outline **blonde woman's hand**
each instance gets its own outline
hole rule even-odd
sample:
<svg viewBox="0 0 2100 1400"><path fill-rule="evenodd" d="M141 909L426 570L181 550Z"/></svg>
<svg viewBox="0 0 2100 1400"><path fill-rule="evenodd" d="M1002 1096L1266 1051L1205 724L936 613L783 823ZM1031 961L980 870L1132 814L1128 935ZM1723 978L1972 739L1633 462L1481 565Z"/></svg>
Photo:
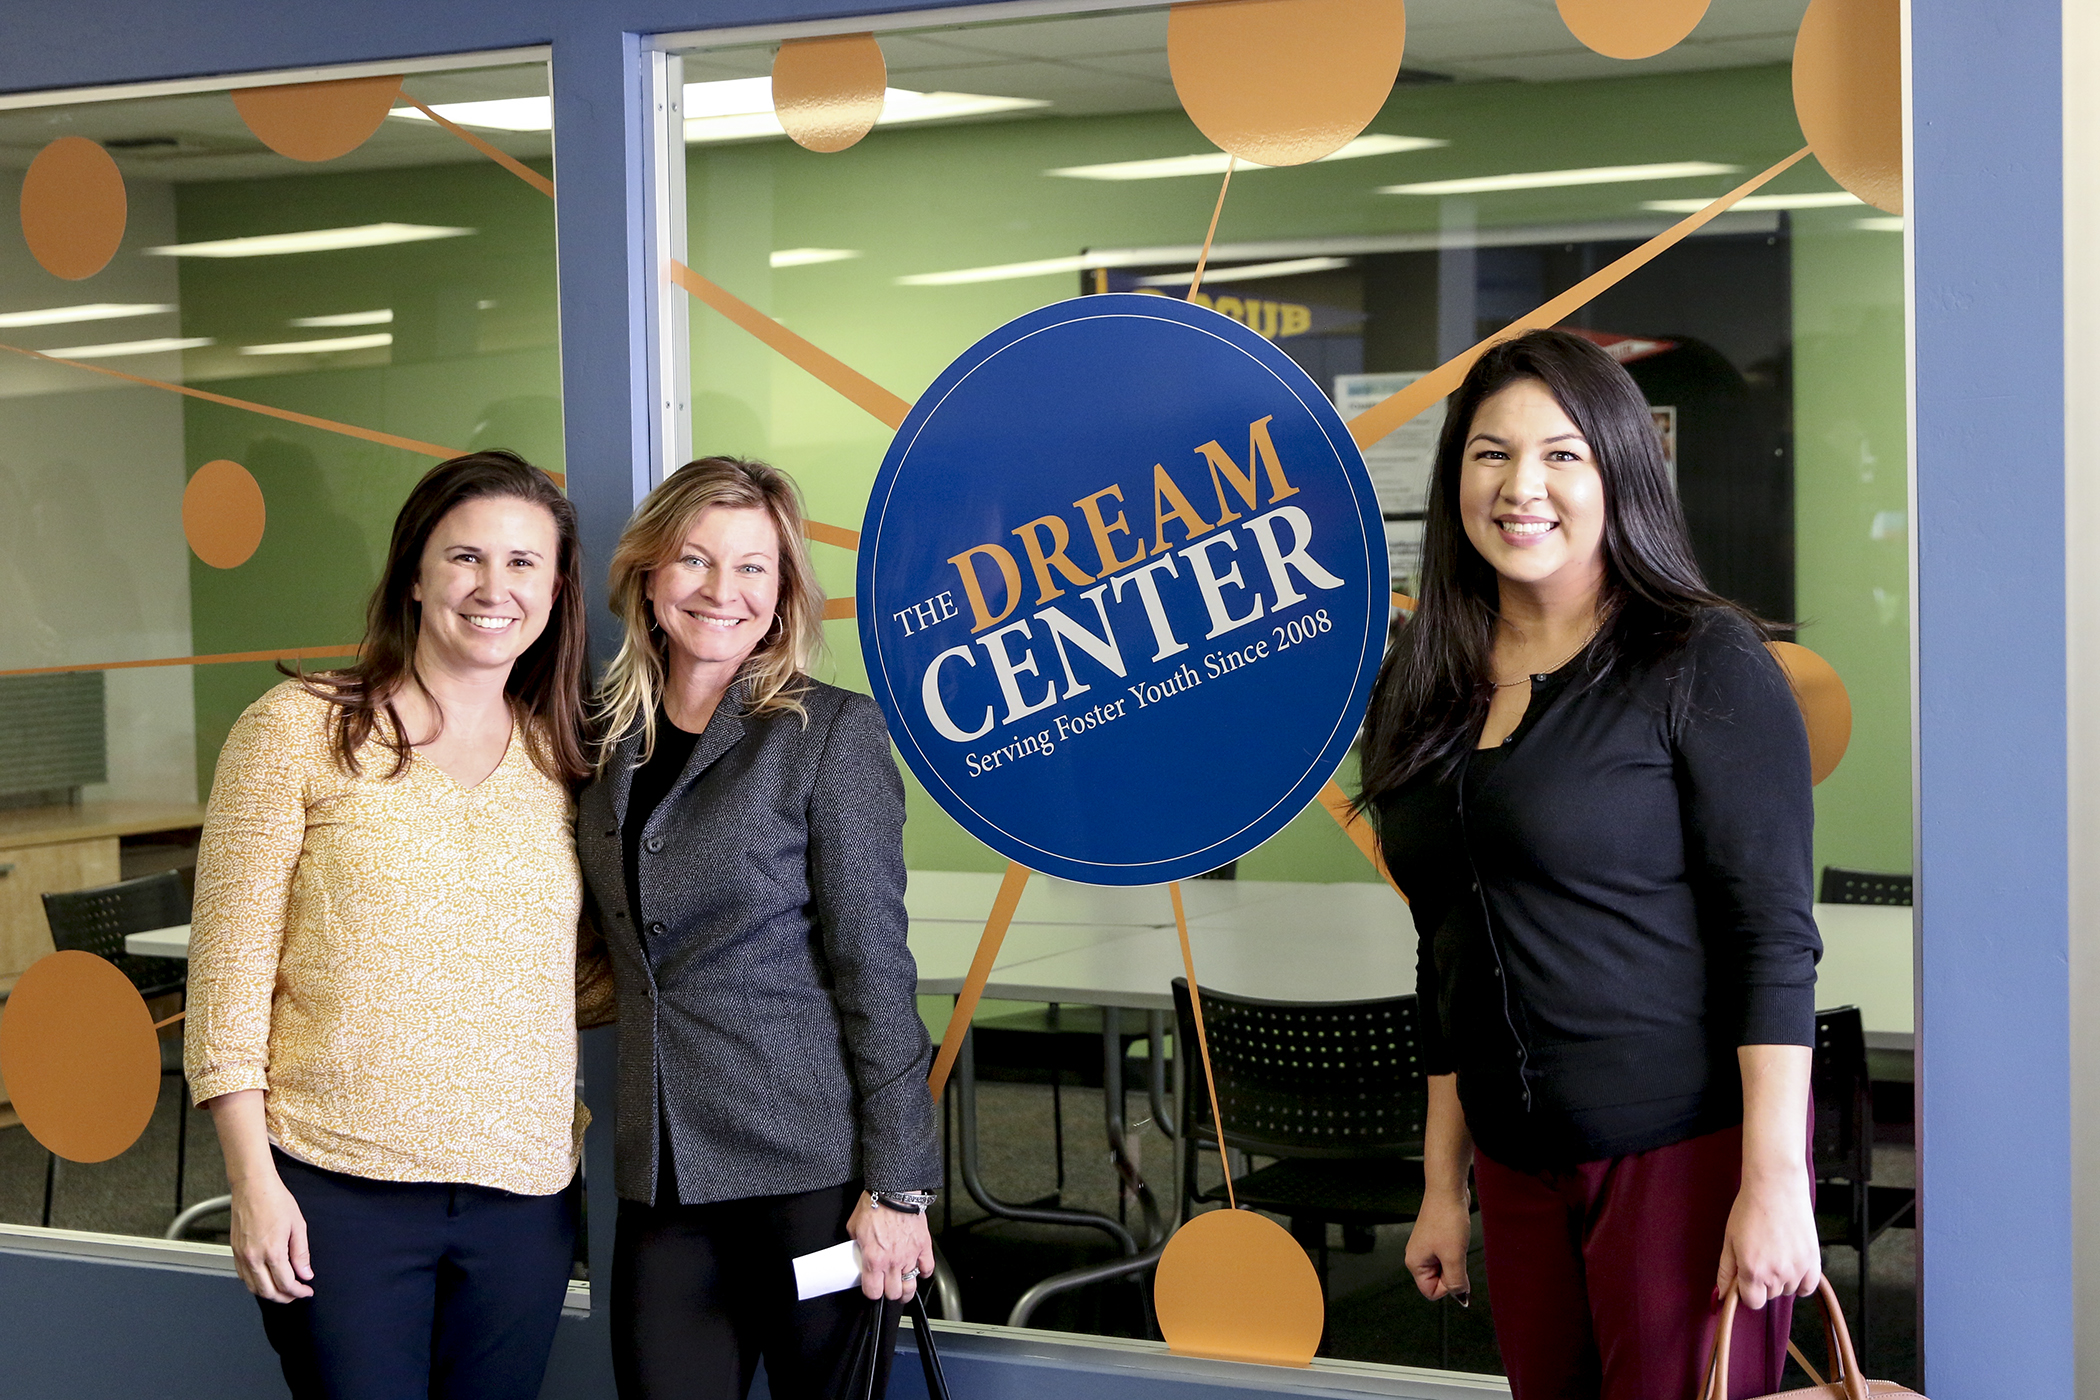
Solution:
<svg viewBox="0 0 2100 1400"><path fill-rule="evenodd" d="M861 1289L868 1298L908 1299L915 1294L917 1279L930 1279L935 1269L933 1250L926 1216L878 1207L864 1191L848 1222L848 1232L859 1248L862 1272ZM905 1277L907 1271L917 1271L913 1277Z"/></svg>

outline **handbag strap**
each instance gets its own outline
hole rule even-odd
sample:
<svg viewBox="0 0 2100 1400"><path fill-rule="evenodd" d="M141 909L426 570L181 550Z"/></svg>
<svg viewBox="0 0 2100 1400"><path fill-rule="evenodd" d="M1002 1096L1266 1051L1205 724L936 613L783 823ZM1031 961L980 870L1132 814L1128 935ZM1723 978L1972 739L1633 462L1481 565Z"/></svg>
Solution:
<svg viewBox="0 0 2100 1400"><path fill-rule="evenodd" d="M1866 1385L1843 1314L1827 1278L1820 1278L1818 1285L1818 1298L1823 1311L1833 1382L1817 1382L1823 1385L1838 1383L1846 1400L1869 1400ZM1738 1304L1738 1291L1731 1288L1722 1303L1702 1394L1703 1400L1728 1400L1728 1373L1733 1324Z"/></svg>
<svg viewBox="0 0 2100 1400"><path fill-rule="evenodd" d="M918 1351L929 1400L950 1400L950 1394L922 1292L915 1290L908 1304Z"/></svg>

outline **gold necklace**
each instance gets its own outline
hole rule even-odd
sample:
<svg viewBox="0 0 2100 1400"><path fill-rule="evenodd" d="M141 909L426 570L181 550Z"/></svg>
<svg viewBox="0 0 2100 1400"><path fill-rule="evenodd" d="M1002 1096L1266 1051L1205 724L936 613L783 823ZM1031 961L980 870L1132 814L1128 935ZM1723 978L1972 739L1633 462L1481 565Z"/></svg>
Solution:
<svg viewBox="0 0 2100 1400"><path fill-rule="evenodd" d="M1571 661L1587 647L1601 629L1603 619L1599 619L1580 644L1546 672L1540 673L1528 673L1514 680L1503 682L1491 682L1491 688L1497 691L1533 680L1535 676L1549 674L1560 669Z"/></svg>

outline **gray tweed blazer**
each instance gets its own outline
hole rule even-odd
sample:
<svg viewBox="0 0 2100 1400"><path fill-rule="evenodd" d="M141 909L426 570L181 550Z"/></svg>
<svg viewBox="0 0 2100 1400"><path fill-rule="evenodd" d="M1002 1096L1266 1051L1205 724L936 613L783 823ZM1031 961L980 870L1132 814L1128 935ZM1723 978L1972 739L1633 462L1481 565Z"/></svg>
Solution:
<svg viewBox="0 0 2100 1400"><path fill-rule="evenodd" d="M620 1013L615 1177L621 1197L648 1202L655 1197L662 1096L680 1200L687 1204L809 1191L857 1179L873 1190L930 1189L942 1178L927 1080L931 1045L914 1005L916 969L906 944L903 791L879 708L870 697L814 682L803 696L808 726L792 715L749 718L742 684L732 688L698 739L688 765L642 831L638 911L629 908L621 837L640 734L630 735L580 800L576 834L590 900L612 957Z"/></svg>

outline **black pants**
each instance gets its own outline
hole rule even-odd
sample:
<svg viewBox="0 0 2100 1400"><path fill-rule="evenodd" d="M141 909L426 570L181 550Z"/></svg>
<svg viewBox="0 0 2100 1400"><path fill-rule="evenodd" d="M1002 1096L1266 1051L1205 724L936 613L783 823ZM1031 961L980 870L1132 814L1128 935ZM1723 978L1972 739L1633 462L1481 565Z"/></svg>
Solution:
<svg viewBox="0 0 2100 1400"><path fill-rule="evenodd" d="M762 1356L773 1400L819 1400L830 1393L844 1361L855 1320L870 1306L857 1287L804 1302L797 1300L791 1259L841 1243L860 1191L856 1182L799 1194L742 1199L695 1206L619 1202L611 1295L615 1375L621 1400L744 1400Z"/></svg>
<svg viewBox="0 0 2100 1400"><path fill-rule="evenodd" d="M539 1392L571 1265L575 1227L572 1193L529 1197L473 1185L377 1181L326 1171L275 1152L276 1166L307 1222L313 1272L313 1297L285 1304L260 1301L265 1330L296 1400L533 1400Z"/></svg>

